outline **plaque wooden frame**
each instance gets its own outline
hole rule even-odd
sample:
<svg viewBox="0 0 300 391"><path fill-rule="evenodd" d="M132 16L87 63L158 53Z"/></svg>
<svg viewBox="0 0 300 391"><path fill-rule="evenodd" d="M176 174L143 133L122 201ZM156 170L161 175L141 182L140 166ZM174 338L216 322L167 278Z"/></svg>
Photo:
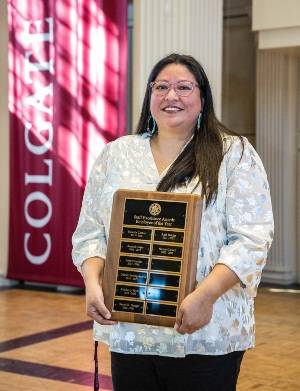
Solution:
<svg viewBox="0 0 300 391"><path fill-rule="evenodd" d="M193 194L120 189L114 195L108 244L103 279L103 288L105 305L112 314L112 320L173 327L179 307L182 301L195 287L202 209L202 199L199 195ZM137 208L135 213L128 209ZM166 268L171 270L160 270L159 267ZM138 211L143 208L142 214Z"/></svg>

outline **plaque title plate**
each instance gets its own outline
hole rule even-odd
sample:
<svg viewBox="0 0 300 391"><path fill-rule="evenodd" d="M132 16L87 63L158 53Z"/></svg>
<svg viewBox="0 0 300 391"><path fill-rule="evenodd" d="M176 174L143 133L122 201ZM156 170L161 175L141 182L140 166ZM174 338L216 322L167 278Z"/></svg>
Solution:
<svg viewBox="0 0 300 391"><path fill-rule="evenodd" d="M119 190L115 193L113 205L107 254L104 272L103 285L105 304L112 314L112 319L122 321L167 326L174 326L178 309L183 298L195 288L196 278L196 270L199 240L202 204L201 196L188 194L153 192L126 190Z"/></svg>

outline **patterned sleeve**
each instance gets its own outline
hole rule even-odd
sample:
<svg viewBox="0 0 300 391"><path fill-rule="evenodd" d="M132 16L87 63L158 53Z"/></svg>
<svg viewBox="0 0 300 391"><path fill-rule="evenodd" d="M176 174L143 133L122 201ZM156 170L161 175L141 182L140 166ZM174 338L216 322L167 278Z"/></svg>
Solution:
<svg viewBox="0 0 300 391"><path fill-rule="evenodd" d="M100 205L101 193L105 182L107 165L108 149L109 144L107 144L100 155L96 160L91 171L84 193L79 219L76 229L72 237L72 243L73 247L72 254L73 262L80 272L82 263L88 258L97 256L105 259L107 246L105 228L99 212L100 212Z"/></svg>
<svg viewBox="0 0 300 391"><path fill-rule="evenodd" d="M227 175L226 207L227 231L227 241L226 245L222 247L218 263L224 264L237 274L240 280L242 285L250 296L255 297L259 283L261 278L262 270L265 265L268 251L272 242L274 226L271 201L269 187L266 174L260 158L248 140L244 139L245 143L243 155L241 156L242 149L241 142L234 142L228 152Z"/></svg>

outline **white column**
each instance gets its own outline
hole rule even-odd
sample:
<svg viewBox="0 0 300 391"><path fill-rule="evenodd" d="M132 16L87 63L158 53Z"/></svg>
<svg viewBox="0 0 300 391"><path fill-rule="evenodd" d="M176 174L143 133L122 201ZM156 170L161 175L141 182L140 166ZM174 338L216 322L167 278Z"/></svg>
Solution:
<svg viewBox="0 0 300 391"><path fill-rule="evenodd" d="M275 222L275 237L267 265L263 277L263 281L283 284L288 284L296 281L297 245L296 241L297 235L297 140L297 109L299 112L298 88L298 62L297 57L285 50L263 50L257 52L257 90L256 119L256 133L257 149L264 163L269 179L272 197Z"/></svg>
<svg viewBox="0 0 300 391"><path fill-rule="evenodd" d="M8 221L9 213L9 126L8 103L8 39L7 5L7 1L0 1L0 84L1 87L0 92L0 181L0 250L0 276L6 276L7 271L8 251L8 231L9 225ZM5 284L5 280L0 279L0 286Z"/></svg>
<svg viewBox="0 0 300 391"><path fill-rule="evenodd" d="M223 0L134 0L134 54L133 77L133 126L135 127L138 119L145 90L147 78L154 64L165 55L175 52L193 55L203 66L211 83L214 99L216 112L219 118L221 113L222 69L222 34Z"/></svg>

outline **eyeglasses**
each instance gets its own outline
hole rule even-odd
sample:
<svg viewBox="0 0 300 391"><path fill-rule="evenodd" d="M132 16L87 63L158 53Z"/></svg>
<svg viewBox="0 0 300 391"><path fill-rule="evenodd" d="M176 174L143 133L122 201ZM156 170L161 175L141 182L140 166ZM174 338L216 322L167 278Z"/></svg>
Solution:
<svg viewBox="0 0 300 391"><path fill-rule="evenodd" d="M151 82L150 85L153 94L157 96L162 96L167 95L170 90L172 86L177 95L180 96L186 97L190 95L193 91L195 87L199 87L197 83L190 81L183 80L172 83L171 83L167 81L159 81Z"/></svg>

